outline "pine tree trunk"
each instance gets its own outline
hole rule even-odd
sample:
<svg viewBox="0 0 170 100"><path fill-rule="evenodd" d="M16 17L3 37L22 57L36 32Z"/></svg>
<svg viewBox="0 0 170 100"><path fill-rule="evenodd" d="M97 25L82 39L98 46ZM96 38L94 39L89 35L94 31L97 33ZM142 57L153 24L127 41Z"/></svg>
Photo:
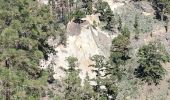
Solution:
<svg viewBox="0 0 170 100"><path fill-rule="evenodd" d="M162 22L164 18L164 14L162 10L161 12L161 20Z"/></svg>

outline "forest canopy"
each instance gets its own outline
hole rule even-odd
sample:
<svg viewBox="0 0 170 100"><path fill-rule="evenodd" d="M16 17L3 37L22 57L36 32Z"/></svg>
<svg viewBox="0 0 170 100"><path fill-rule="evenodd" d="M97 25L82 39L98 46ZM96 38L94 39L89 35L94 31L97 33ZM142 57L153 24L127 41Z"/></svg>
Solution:
<svg viewBox="0 0 170 100"><path fill-rule="evenodd" d="M35 98L33 99L39 98L42 92L44 91L48 76L47 71L43 70L38 67L40 59L48 59L47 54L55 51L48 45L47 41L48 37L55 34L54 20L53 16L50 12L50 7L46 5L40 6L36 0L0 0L0 84L1 88L0 92L0 98L5 95L7 100L12 99L28 99Z"/></svg>

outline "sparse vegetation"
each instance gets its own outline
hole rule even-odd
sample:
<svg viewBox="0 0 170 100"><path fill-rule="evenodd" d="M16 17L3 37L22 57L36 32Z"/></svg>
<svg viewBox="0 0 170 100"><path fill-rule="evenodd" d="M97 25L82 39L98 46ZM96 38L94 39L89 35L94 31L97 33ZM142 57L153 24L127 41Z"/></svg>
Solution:
<svg viewBox="0 0 170 100"><path fill-rule="evenodd" d="M135 22L134 26L135 30L134 29L135 33L135 39L138 40L139 38L139 27L138 20L138 16L135 16Z"/></svg>

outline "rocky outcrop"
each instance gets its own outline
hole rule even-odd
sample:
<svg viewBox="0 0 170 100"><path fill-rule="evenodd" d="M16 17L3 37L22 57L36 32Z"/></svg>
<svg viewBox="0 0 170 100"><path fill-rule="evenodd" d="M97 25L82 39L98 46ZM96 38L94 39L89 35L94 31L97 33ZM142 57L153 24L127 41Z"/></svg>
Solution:
<svg viewBox="0 0 170 100"><path fill-rule="evenodd" d="M117 36L110 33L103 31L98 27L95 28L91 25L93 21L91 20L95 19L97 23L98 22L99 22L96 18L92 18L96 16L94 15L90 16L88 16L83 20L86 20L87 21L81 24L77 24L73 22L69 22L67 26L67 46L65 47L62 45L55 47L56 53L57 51L56 55L51 54L49 55L49 59L48 61L44 61L41 64L42 67L46 67L52 64L55 73L54 76L55 79L60 79L64 77L65 77L65 73L63 69L67 69L68 64L67 63L66 58L70 56L76 57L78 60L80 72L80 76L83 80L85 77L87 72L89 74L90 78L94 78L96 74L92 73L92 71L93 68L88 66L93 63L90 59L90 57L97 54L99 55L103 55L107 57L109 56L111 41L114 36ZM57 45L55 43L51 41L53 45L53 46ZM54 63L49 63L52 62Z"/></svg>

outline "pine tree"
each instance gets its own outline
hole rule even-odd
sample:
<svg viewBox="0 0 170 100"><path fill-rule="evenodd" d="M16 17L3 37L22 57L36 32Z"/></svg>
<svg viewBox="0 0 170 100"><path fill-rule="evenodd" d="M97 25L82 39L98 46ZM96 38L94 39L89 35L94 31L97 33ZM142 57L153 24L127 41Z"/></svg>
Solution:
<svg viewBox="0 0 170 100"><path fill-rule="evenodd" d="M107 21L105 28L106 26L106 29L113 31L114 25L114 20L115 22L114 17L112 10L109 8L108 9L106 12L106 16L107 14L106 19L106 23Z"/></svg>
<svg viewBox="0 0 170 100"><path fill-rule="evenodd" d="M69 57L65 60L67 60L69 65L67 66L69 67L67 71L67 79L66 77L65 81L67 85L65 91L65 99L68 100L75 100L73 99L79 100L81 99L81 95L80 94L82 93L81 88L81 80L79 76L79 72L76 68L78 67L77 58L73 57Z"/></svg>
<svg viewBox="0 0 170 100"><path fill-rule="evenodd" d="M110 96L115 99L117 95L117 87L115 83L117 79L118 73L118 71L110 65L109 61L106 61L105 57L100 55L95 55L90 59L95 62L94 63L93 65L90 65L96 69L92 70L96 73L96 78L93 80L97 83L94 87L94 91L96 94L95 98L98 100L107 100L110 98L107 96ZM101 86L105 87L105 89L102 89Z"/></svg>
<svg viewBox="0 0 170 100"><path fill-rule="evenodd" d="M156 85L159 84L160 80L162 80L164 75L165 75L165 70L162 66L162 63L165 63L170 61L169 56L169 55L163 45L159 42L152 42L147 45L145 45L139 49L138 55L139 59L138 61L139 65L135 72L136 77L140 78L141 79L149 84L155 83Z"/></svg>
<svg viewBox="0 0 170 100"><path fill-rule="evenodd" d="M86 77L84 81L84 86L82 88L83 94L82 99L85 100L90 100L94 98L95 97L95 93L91 84L90 85L90 80L88 74L86 74Z"/></svg>
<svg viewBox="0 0 170 100"><path fill-rule="evenodd" d="M128 54L129 50L129 47L128 46L130 42L128 37L127 37L123 35L119 35L119 36L114 39L113 39L112 43L111 54L110 58L113 64L115 64L117 66L124 65L126 61L130 58Z"/></svg>
<svg viewBox="0 0 170 100"><path fill-rule="evenodd" d="M157 11L157 15L159 15L161 20L163 21L164 19L165 13L170 13L170 4L169 0L153 0L153 2L152 0L153 4Z"/></svg>
<svg viewBox="0 0 170 100"><path fill-rule="evenodd" d="M92 70L96 73L96 78L93 80L97 83L95 87L94 85L94 90L96 93L96 97L94 97L98 100L100 100L100 98L104 97L102 96L107 96L103 93L105 92L99 87L103 85L103 78L102 80L103 75L101 74L104 70L104 69L108 64L108 63L104 61L105 57L100 55L95 55L91 57L91 60L95 62L95 64L89 66L96 68L97 69Z"/></svg>
<svg viewBox="0 0 170 100"><path fill-rule="evenodd" d="M102 21L106 23L107 24L103 27L106 29L110 31L113 31L114 25L115 23L113 11L111 9L108 3L106 2L102 2L104 1L99 0L99 4L98 2L96 9L97 7L97 11L101 14L99 17L100 21Z"/></svg>
<svg viewBox="0 0 170 100"><path fill-rule="evenodd" d="M0 22L4 24L0 28L0 69L1 72L0 77L0 81L4 82L5 84L1 87L5 88L9 88L7 89L6 90L6 96L7 100L10 96L10 99L37 99L41 98L41 91L43 91L48 88L44 86L47 84L48 75L47 71L39 68L39 60L42 59L47 58L48 60L48 53L53 53L54 51L51 46L48 45L47 40L49 37L55 34L54 21L53 15L50 12L50 7L46 5L41 5L40 7L36 0L0 0ZM4 71L7 75L3 76L4 72L3 74ZM19 95L19 94L23 94L24 95ZM2 77L6 77L6 79L4 78Z"/></svg>
<svg viewBox="0 0 170 100"><path fill-rule="evenodd" d="M93 4L92 0L88 0L87 5L87 14L91 15L93 10Z"/></svg>
<svg viewBox="0 0 170 100"><path fill-rule="evenodd" d="M112 44L110 54L110 60L111 66L108 66L107 71L107 73L111 74L111 79L114 80L121 80L121 79L124 74L123 69L119 67L125 65L127 61L131 58L129 55L130 46L129 48L130 41L130 30L129 32L128 28L124 27L121 32L123 33L117 36L119 37L117 37L112 40Z"/></svg>

